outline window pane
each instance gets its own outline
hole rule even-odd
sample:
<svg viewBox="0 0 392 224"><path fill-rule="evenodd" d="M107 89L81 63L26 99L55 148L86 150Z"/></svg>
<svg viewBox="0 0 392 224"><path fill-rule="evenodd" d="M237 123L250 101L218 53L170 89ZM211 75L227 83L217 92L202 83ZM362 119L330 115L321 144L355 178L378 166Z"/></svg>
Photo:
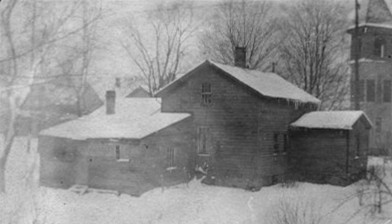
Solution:
<svg viewBox="0 0 392 224"><path fill-rule="evenodd" d="M116 152L116 159L119 160L120 158L120 146L118 145L116 145L115 154Z"/></svg>
<svg viewBox="0 0 392 224"><path fill-rule="evenodd" d="M208 142L209 132L209 128L207 127L199 127L198 130L198 153L201 154L208 154L207 147L208 149Z"/></svg>
<svg viewBox="0 0 392 224"><path fill-rule="evenodd" d="M384 80L383 91L383 102L391 102L391 80Z"/></svg>
<svg viewBox="0 0 392 224"><path fill-rule="evenodd" d="M202 83L202 93L211 93L211 84L209 83Z"/></svg>
<svg viewBox="0 0 392 224"><path fill-rule="evenodd" d="M288 136L289 135L285 134L282 136L284 137L283 152L287 152L288 146L289 145L288 142L289 144L288 140Z"/></svg>
<svg viewBox="0 0 392 224"><path fill-rule="evenodd" d="M212 97L211 84L209 83L202 83L202 94L201 92L202 100L201 98L202 102L202 105L210 105L212 102Z"/></svg>
<svg viewBox="0 0 392 224"><path fill-rule="evenodd" d="M382 128L382 118L381 117L377 117L376 120L375 124L376 122L376 132L379 133L381 132Z"/></svg>
<svg viewBox="0 0 392 224"><path fill-rule="evenodd" d="M374 56L383 57L384 57L385 49L385 40L382 38L376 38L376 39L374 43Z"/></svg>
<svg viewBox="0 0 392 224"><path fill-rule="evenodd" d="M374 102L375 100L375 80L367 80L366 84L366 88L367 92L366 90L367 100L369 102Z"/></svg>

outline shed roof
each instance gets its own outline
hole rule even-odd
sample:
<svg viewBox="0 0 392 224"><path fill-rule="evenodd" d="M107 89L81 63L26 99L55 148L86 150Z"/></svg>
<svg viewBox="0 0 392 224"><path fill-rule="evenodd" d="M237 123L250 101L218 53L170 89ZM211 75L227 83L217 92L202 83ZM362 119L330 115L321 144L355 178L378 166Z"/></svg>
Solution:
<svg viewBox="0 0 392 224"><path fill-rule="evenodd" d="M68 138L77 140L111 138L141 139L180 121L190 116L190 114L184 113L163 113L160 109L160 98L124 98L126 99L116 100L116 114L106 115L106 107L104 106L91 114L72 121L67 122L41 131L40 135Z"/></svg>
<svg viewBox="0 0 392 224"><path fill-rule="evenodd" d="M310 103L319 104L320 100L311 95L274 73L269 73L227 65L225 65L207 60L205 62L199 65L194 69L183 76L177 79L157 93L157 95L173 87L178 82L185 79L193 74L196 69L202 66L212 66L222 71L227 75L233 78L238 81L242 84L254 90L258 93L264 96L275 98L279 98L291 100L303 103Z"/></svg>
<svg viewBox="0 0 392 224"><path fill-rule="evenodd" d="M367 128L370 128L372 125L369 119L363 111L316 111L314 112L306 113L296 121L289 126L294 127L310 128L329 129L335 129L352 130L355 123L362 118Z"/></svg>

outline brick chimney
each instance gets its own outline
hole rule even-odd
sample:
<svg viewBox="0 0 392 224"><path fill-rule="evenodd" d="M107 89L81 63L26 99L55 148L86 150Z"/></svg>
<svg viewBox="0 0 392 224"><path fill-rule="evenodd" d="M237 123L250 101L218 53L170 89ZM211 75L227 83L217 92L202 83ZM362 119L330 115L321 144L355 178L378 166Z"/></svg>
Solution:
<svg viewBox="0 0 392 224"><path fill-rule="evenodd" d="M109 90L107 91L106 92L106 114L110 115L111 114L115 114L115 108L116 92L113 90Z"/></svg>
<svg viewBox="0 0 392 224"><path fill-rule="evenodd" d="M235 47L234 58L234 62L235 66L239 67L246 68L246 47L237 47L239 46Z"/></svg>

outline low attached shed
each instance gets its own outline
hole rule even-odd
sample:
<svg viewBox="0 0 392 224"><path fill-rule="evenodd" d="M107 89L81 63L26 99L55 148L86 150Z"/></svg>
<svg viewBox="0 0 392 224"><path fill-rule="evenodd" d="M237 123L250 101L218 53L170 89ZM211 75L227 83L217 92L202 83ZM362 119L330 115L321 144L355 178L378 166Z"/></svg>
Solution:
<svg viewBox="0 0 392 224"><path fill-rule="evenodd" d="M166 186L188 181L194 169L193 160L194 154L192 127L192 117L185 113L161 113L160 108L160 100L155 98L142 99L128 98L107 104L107 112L102 108L88 116L53 127L42 131L39 140L39 151L41 160L40 175L40 181L42 185L52 187L68 188L74 185L83 185L93 188L112 190L133 195L137 195L156 187Z"/></svg>
<svg viewBox="0 0 392 224"><path fill-rule="evenodd" d="M367 157L369 146L369 130L372 126L370 121L366 115L361 111L320 111L307 113L290 125L290 139L289 162L291 170L296 178L301 180L319 183L326 183L342 185L348 184L363 177L366 171Z"/></svg>

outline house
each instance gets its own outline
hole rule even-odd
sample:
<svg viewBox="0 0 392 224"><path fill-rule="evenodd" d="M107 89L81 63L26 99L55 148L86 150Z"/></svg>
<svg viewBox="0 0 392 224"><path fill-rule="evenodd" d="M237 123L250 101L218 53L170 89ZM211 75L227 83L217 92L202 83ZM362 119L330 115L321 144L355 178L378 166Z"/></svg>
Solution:
<svg viewBox="0 0 392 224"><path fill-rule="evenodd" d="M371 149L370 153L374 155L392 155L392 79L392 75L390 71L392 70L392 43L389 38L392 34L392 2L389 0L362 0L359 12L359 23L358 36L356 34L354 25L347 30L352 37L351 46L351 60L350 64L352 69L351 80L351 105L354 110L354 101L355 97L359 97L360 107L369 117L372 122L376 127L370 131L369 145ZM355 85L355 65L354 60L356 55L358 55L359 61L359 66L358 70L359 76L359 89L358 96L356 96Z"/></svg>
<svg viewBox="0 0 392 224"><path fill-rule="evenodd" d="M127 95L126 97L138 97L142 98L151 97L151 96L148 90L148 86L142 85L139 86Z"/></svg>
<svg viewBox="0 0 392 224"><path fill-rule="evenodd" d="M78 98L75 88L67 84L66 77L58 77L58 78L42 83L32 85L30 92L21 107L23 111L28 111L32 116L18 120L17 131L20 134L25 134L29 132L31 128L33 128L32 132L36 134L41 130L60 123L76 118L80 115L85 115L90 113L104 104L89 83L86 84L84 93Z"/></svg>
<svg viewBox="0 0 392 224"><path fill-rule="evenodd" d="M155 95L162 98L162 111L174 113L191 113L193 117L193 123L195 127L197 156L196 163L207 175L205 182L218 185L238 187L249 189L257 189L264 185L268 185L284 177L287 171L288 128L290 124L306 113L317 109L320 101L282 78L276 74L245 69L245 53L243 48L237 48L237 67L220 64L208 60L174 81Z"/></svg>
<svg viewBox="0 0 392 224"><path fill-rule="evenodd" d="M368 117L361 111L314 111L306 114L290 125L290 145L289 156L290 172L294 174L295 178L307 181L322 183L331 183L343 185L364 177L366 171L367 161L367 156L369 148L369 132L372 125Z"/></svg>
<svg viewBox="0 0 392 224"><path fill-rule="evenodd" d="M41 132L41 136L39 140L39 152L41 156L40 183L46 186L68 188L74 185L85 185L91 188L110 189L129 194L137 195L156 187L172 185L187 181L193 173L192 154L192 125L190 113L165 113L160 110L160 99L154 98L127 98L115 100L115 91L108 91L106 97L106 107L102 107L90 115L52 127Z"/></svg>
<svg viewBox="0 0 392 224"><path fill-rule="evenodd" d="M307 137L307 133L315 133L332 148L339 148L346 153L348 146L340 140L345 137L341 133L350 133L350 151L355 138L351 136L363 135L361 150L367 150L367 137L370 125L363 112L340 112L331 117L347 119L347 126L336 128L317 130L319 124L331 127L337 122L324 115L329 113L313 112L318 109L320 101L276 74L246 69L244 48L237 48L236 66L225 65L207 60L156 93L156 98L142 98L134 97L115 100L115 92L108 91L106 97L106 106L87 116L42 131L39 143L39 149L41 156L41 183L47 186L68 187L76 184L96 188L106 188L126 193L138 195L154 187L170 185L186 181L198 174L205 174L204 183L255 190L266 185L270 185L282 180L292 173L289 161L295 161L296 153L309 146L299 144L309 140L311 145L312 136ZM310 148L301 155L306 160L312 160L313 152ZM310 123L317 126L305 126L306 132L297 125ZM327 146L323 151L315 151L321 155L330 150ZM336 158L324 157L332 163ZM358 170L367 169L361 165ZM334 141L328 142L333 135ZM365 161L362 157L357 161Z"/></svg>

